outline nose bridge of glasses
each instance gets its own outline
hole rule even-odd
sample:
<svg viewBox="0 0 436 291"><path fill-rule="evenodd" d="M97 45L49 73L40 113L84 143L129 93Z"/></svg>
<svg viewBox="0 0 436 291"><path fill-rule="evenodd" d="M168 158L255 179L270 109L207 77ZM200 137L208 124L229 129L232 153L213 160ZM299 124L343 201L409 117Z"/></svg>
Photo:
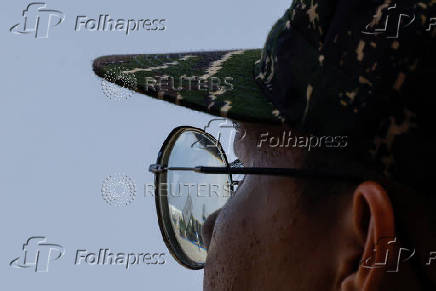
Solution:
<svg viewBox="0 0 436 291"><path fill-rule="evenodd" d="M164 172L164 167L163 169L162 165L158 164L152 164L150 165L149 166L149 172L151 172L155 174L158 174Z"/></svg>

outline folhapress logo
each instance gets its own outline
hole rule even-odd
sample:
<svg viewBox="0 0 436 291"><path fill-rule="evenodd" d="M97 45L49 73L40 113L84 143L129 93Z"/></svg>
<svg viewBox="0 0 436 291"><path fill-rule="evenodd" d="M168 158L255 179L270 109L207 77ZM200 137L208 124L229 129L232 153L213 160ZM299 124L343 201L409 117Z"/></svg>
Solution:
<svg viewBox="0 0 436 291"><path fill-rule="evenodd" d="M51 9L47 9L47 4L42 2L35 2L29 4L22 14L23 18L22 22L15 25L10 28L10 31L17 34L34 34L34 37L38 39L41 38L48 38L50 28L58 25L63 22L65 18L64 14L60 11Z"/></svg>
<svg viewBox="0 0 436 291"><path fill-rule="evenodd" d="M390 39L398 39L402 30L410 26L418 19L422 22L422 27L418 25L415 28L423 29L428 32L433 30L436 26L436 17L433 15L418 14L418 15L415 14L417 6L420 7L419 5L412 7L400 7L396 4L386 3L386 2L377 7L376 12L373 16L371 22L367 24L362 32L363 34L384 36Z"/></svg>
<svg viewBox="0 0 436 291"><path fill-rule="evenodd" d="M389 3L385 3L378 7L376 13L373 17L372 21L366 26L362 33L367 34L380 35L384 35L388 38L393 38L397 39L399 35L401 29L409 26L414 22L416 17L412 10L410 9L401 8L397 7L397 4L390 5Z"/></svg>
<svg viewBox="0 0 436 291"><path fill-rule="evenodd" d="M108 13L101 14L97 17L89 17L85 15L80 15L75 17L76 21L69 24L73 25L72 29L77 32L123 32L127 36L134 32L143 31L147 31L151 33L154 31L165 31L167 27L166 24L167 18L146 17L136 18L120 18L112 17ZM26 34L33 34L36 39L47 38L51 29L64 22L66 17L64 13L58 10L48 9L46 2L32 2L24 9L22 14L23 18L21 22L14 25L10 28L10 32L21 35Z"/></svg>
<svg viewBox="0 0 436 291"><path fill-rule="evenodd" d="M26 244L23 244L23 252L22 256L16 258L10 262L10 266L13 267L22 269L23 268L34 268L34 272L48 272L50 262L60 259L64 255L65 251L61 245L48 243L46 237L42 236L36 236L28 238Z"/></svg>

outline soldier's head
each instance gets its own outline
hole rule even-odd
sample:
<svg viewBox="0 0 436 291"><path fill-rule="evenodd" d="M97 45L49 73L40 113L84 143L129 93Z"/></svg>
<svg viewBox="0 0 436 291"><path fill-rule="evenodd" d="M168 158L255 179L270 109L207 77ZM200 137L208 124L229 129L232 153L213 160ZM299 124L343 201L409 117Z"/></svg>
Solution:
<svg viewBox="0 0 436 291"><path fill-rule="evenodd" d="M435 284L436 274L434 266L436 239L434 228L436 217L433 210L436 200L432 188L415 188L395 179L373 176L374 170L345 149L332 151L313 147L309 152L307 144L310 138L283 126L270 127L262 125L241 123L241 131L246 133L245 138L235 140L235 152L246 166L277 168L300 168L330 169L334 171L357 172L370 178L359 181L342 179L289 177L262 175L246 175L234 196L220 211L210 216L203 230L208 249L208 255L205 267L204 290L297 290L424 290ZM275 139L270 143L264 143L266 134ZM301 142L295 146L294 140L289 141L289 132L293 137Z"/></svg>
<svg viewBox="0 0 436 291"><path fill-rule="evenodd" d="M435 4L398 4L410 8L409 14L422 19L403 31L395 38L362 30L383 22L382 11L392 11L388 2L378 5L356 1L320 2L294 1L293 6L273 28L268 38L260 60L255 67L255 78L270 100L277 106L286 125L268 126L261 124L240 123L246 137L235 141L235 151L244 164L255 167L314 169L346 173L362 179L246 175L234 198L206 224L210 243L205 271L205 286L207 290L290 290L401 290L434 288L436 281L434 264L436 235L433 227L436 217L432 209L436 201L432 187L432 171L434 143L430 138L432 119L430 95L434 93L435 59L433 55L435 32L425 32L425 19L431 11L435 12ZM381 13L370 25L364 25L373 10Z"/></svg>
<svg viewBox="0 0 436 291"><path fill-rule="evenodd" d="M205 268L204 289L209 290L374 290L426 289L435 284L436 235L432 228L436 221L432 210L435 200L431 180L433 176L432 99L436 63L434 58L436 29L427 23L436 15L434 1L390 3L390 2L348 0L330 1L296 0L273 27L263 49L159 55L111 56L97 59L94 63L94 71L103 78L110 72L136 78L134 90L180 105L237 121L241 135L235 139L235 153L245 166L245 177L230 200L217 199L213 202L183 194L174 199L161 189L156 192L159 223L165 242L177 261L191 269ZM156 183L194 178L189 170L207 175L194 177L210 182L230 180L229 174L243 171L228 166L220 147L207 147L213 138L199 129L178 128L166 140L155 165L150 168L156 175ZM149 87L146 78L152 78L161 85ZM111 81L128 87L121 77ZM214 77L209 88L201 82Z"/></svg>

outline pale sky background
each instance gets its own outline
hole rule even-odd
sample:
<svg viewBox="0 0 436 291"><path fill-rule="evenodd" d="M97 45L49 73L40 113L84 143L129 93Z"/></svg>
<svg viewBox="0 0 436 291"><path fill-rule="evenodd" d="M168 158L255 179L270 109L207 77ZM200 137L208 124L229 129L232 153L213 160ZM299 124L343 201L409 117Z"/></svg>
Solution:
<svg viewBox="0 0 436 291"><path fill-rule="evenodd" d="M96 57L109 54L151 53L262 47L269 29L289 6L291 1L230 0L214 1L194 0L124 1L47 1L48 8L62 11L66 17L64 22L50 30L49 39L36 39L31 35L17 35L9 31L11 26L22 21L22 11L30 2L6 0L2 2L0 22L1 51L0 148L0 186L1 190L0 219L2 234L0 244L0 290L202 290L203 271L190 271L178 265L169 254L162 240L156 217L154 199L143 195L143 185L154 181L147 169L148 165L154 162L162 142L173 128L180 125L203 127L211 117L135 93L126 103L110 100L102 93L100 81L91 70L92 60ZM109 248L115 252L166 252L166 264L157 266L137 265L127 270L120 266L73 265L76 250L83 248L95 253L101 248ZM101 14L108 14L114 18L166 18L167 30L158 32L136 31L127 36L120 32L108 32L74 31L75 18L81 14L95 19ZM66 250L64 257L51 263L48 273L36 273L30 269L16 269L9 266L11 260L22 255L22 246L29 236L47 236L49 243L61 244ZM110 207L102 200L100 189L104 178L115 173L124 173L135 180L137 188L137 199L127 207L117 208Z"/></svg>

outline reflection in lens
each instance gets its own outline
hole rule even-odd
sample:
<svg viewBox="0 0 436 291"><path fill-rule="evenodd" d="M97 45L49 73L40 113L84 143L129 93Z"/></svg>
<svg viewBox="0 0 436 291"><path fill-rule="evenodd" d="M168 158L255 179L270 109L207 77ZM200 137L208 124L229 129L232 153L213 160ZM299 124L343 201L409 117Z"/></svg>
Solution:
<svg viewBox="0 0 436 291"><path fill-rule="evenodd" d="M171 223L171 229L166 230L174 232L175 239L183 252L189 259L198 264L202 264L206 261L207 252L202 235L202 228L208 216L223 206L231 195L230 187L231 183L230 175L224 174L204 174L191 171L168 170L166 175L161 175L160 184L165 183L166 188L160 185L160 195L166 195L168 203L168 213ZM184 130L174 141L168 145L169 150L164 153L163 162L169 167L186 167L207 166L226 167L224 154L211 138L200 132L192 130Z"/></svg>

